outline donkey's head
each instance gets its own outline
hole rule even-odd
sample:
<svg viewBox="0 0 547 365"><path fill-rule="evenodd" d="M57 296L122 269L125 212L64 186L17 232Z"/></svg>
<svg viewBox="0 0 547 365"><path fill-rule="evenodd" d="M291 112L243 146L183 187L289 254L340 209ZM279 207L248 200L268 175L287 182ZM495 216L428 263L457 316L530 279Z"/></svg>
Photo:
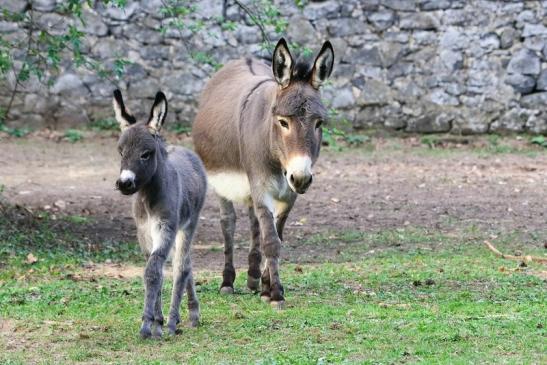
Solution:
<svg viewBox="0 0 547 365"><path fill-rule="evenodd" d="M300 194L305 193L312 181L312 167L318 157L322 139L322 130L321 125L327 116L327 112L321 100L319 89L331 74L334 60L334 52L330 42L326 41L312 64L304 62L295 63L289 51L286 41L282 38L278 43L274 51L272 64L273 74L279 86L276 93L276 99L272 112L272 125L274 146L281 163L288 183L291 189Z"/></svg>
<svg viewBox="0 0 547 365"><path fill-rule="evenodd" d="M167 112L167 104L166 97L161 91L157 93L147 123L141 122L137 123L135 117L129 114L124 104L121 92L118 90L114 90L113 105L116 117L122 132L118 142L118 150L121 156L120 176L116 182L116 187L125 195L129 195L135 193L143 186L147 184L156 173L162 155L165 151L161 138L158 134L164 122Z"/></svg>

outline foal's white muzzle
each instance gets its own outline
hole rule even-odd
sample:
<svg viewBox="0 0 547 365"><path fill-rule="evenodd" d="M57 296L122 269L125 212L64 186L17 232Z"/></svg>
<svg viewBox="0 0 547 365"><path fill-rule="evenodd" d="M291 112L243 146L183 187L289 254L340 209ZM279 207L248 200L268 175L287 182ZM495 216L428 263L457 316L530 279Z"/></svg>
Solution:
<svg viewBox="0 0 547 365"><path fill-rule="evenodd" d="M134 172L130 170L122 170L120 175L119 179L121 182L134 181L136 176Z"/></svg>

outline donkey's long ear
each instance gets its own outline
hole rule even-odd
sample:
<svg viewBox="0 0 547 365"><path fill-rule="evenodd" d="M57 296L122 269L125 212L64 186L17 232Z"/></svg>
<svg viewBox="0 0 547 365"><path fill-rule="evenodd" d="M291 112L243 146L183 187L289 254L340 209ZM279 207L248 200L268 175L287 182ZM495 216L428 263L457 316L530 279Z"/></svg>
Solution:
<svg viewBox="0 0 547 365"><path fill-rule="evenodd" d="M167 113L167 102L165 94L160 91L156 95L155 100L150 113L150 117L147 126L155 132L159 132L165 120Z"/></svg>
<svg viewBox="0 0 547 365"><path fill-rule="evenodd" d="M115 117L119 124L122 131L129 127L131 125L136 123L135 117L128 113L125 107L120 89L116 89L113 94L113 106L115 113Z"/></svg>
<svg viewBox="0 0 547 365"><path fill-rule="evenodd" d="M326 41L323 45L314 63L312 71L311 83L313 87L317 89L325 82L332 72L333 68L334 58L334 51L332 45L330 41Z"/></svg>
<svg viewBox="0 0 547 365"><path fill-rule="evenodd" d="M281 38L277 44L274 51L273 55L273 59L272 66L274 76L278 84L283 88L287 87L290 82L294 63L286 42L284 38Z"/></svg>

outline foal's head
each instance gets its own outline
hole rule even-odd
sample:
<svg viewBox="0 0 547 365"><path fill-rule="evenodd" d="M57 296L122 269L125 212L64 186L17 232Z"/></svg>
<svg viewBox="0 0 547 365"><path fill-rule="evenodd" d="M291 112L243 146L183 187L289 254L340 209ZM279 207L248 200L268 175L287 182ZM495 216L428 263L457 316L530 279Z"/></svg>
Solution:
<svg viewBox="0 0 547 365"><path fill-rule="evenodd" d="M272 68L274 77L278 84L275 103L271 115L275 146L288 183L292 190L300 194L305 193L312 181L312 166L318 158L322 137L322 130L321 125L327 116L327 112L321 100L319 89L331 74L334 60L334 52L330 41L325 42L312 64L304 62L295 63L289 51L286 41L282 38L276 46L273 56Z"/></svg>
<svg viewBox="0 0 547 365"><path fill-rule="evenodd" d="M125 195L129 195L136 192L143 186L147 184L156 173L158 167L158 163L165 152L163 141L158 134L164 122L167 112L167 104L166 97L161 91L157 93L147 123L141 122L137 123L135 117L129 114L124 104L121 92L118 90L114 90L113 105L116 117L122 132L118 142L118 150L121 156L120 176L116 182L116 187Z"/></svg>

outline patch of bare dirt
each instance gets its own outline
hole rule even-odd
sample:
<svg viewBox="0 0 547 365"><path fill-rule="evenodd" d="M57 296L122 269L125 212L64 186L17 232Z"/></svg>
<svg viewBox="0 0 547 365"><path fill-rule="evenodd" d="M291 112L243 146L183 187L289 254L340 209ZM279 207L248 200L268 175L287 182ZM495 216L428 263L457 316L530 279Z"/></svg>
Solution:
<svg viewBox="0 0 547 365"><path fill-rule="evenodd" d="M142 278L144 270L144 265L125 264L117 263L106 263L95 263L84 265L84 270L75 274L71 274L73 280L92 280L97 277L105 277L117 279L127 279ZM168 265L164 270L164 276L171 277L171 268Z"/></svg>
<svg viewBox="0 0 547 365"><path fill-rule="evenodd" d="M414 140L387 141L379 139L366 149L355 149L340 153L324 151L315 168L314 182L309 192L299 198L287 224L283 254L287 258L313 255L308 246L297 245L312 235L341 231L375 231L408 227L422 227L445 231L475 227L482 232L502 233L517 230L531 234L546 233L547 169L547 154L539 149L530 154L478 154L469 141L454 148L429 151ZM0 183L6 187L3 194L10 202L19 204L31 210L46 210L55 215L76 215L90 218L88 224L72 226L91 241L118 240L136 240L130 205L131 199L120 194L113 187L119 172L119 158L116 152L116 139L111 137L88 140L73 144L36 138L2 141L2 153L0 157ZM222 270L223 258L217 199L209 192L194 247L195 269ZM249 225L245 207L238 207L238 226L236 236L236 259L241 268L247 260Z"/></svg>
<svg viewBox="0 0 547 365"><path fill-rule="evenodd" d="M0 336L8 336L14 332L15 328L15 322L12 320L0 318Z"/></svg>

